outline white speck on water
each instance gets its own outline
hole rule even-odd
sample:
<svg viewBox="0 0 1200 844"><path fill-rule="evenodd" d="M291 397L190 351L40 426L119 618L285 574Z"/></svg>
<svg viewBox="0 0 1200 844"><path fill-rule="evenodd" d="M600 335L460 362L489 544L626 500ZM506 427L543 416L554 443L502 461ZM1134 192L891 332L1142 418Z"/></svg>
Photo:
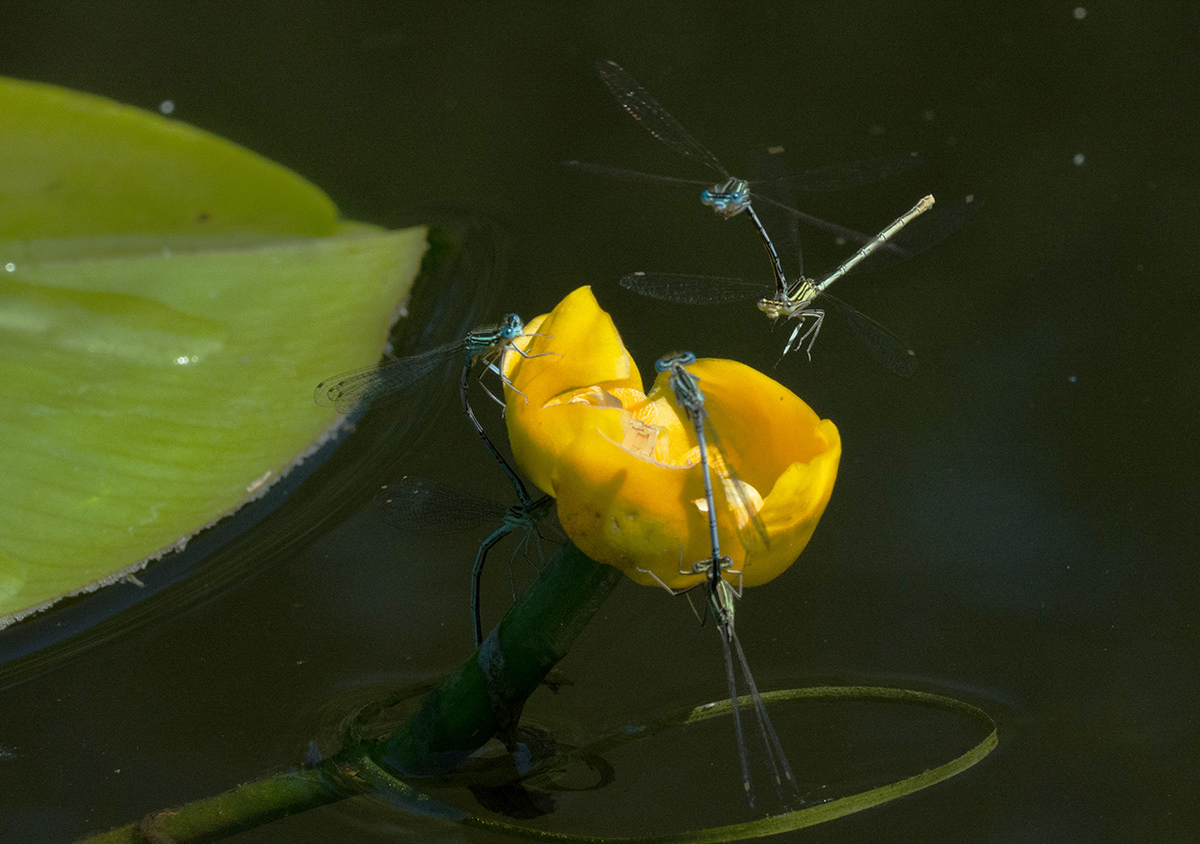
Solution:
<svg viewBox="0 0 1200 844"><path fill-rule="evenodd" d="M175 103L171 100L165 100L159 104L159 109L162 114L167 115L171 114L175 109Z"/></svg>
<svg viewBox="0 0 1200 844"><path fill-rule="evenodd" d="M1077 376L1073 375L1072 375L1067 378L1068 382L1073 384L1077 382Z"/></svg>
<svg viewBox="0 0 1200 844"><path fill-rule="evenodd" d="M1087 15L1087 11L1085 7L1079 6L1081 7L1076 7L1073 11L1073 15L1074 19L1079 20L1083 20Z"/></svg>
<svg viewBox="0 0 1200 844"><path fill-rule="evenodd" d="M16 268L15 263L11 262L7 262L5 265L5 270L10 273L15 272Z"/></svg>
<svg viewBox="0 0 1200 844"><path fill-rule="evenodd" d="M198 356L194 355L182 355L175 358L175 363L179 365L186 365L198 362Z"/></svg>
<svg viewBox="0 0 1200 844"><path fill-rule="evenodd" d="M1076 166L1080 166L1084 164L1085 160L1084 154L1080 153L1076 153L1073 157L1073 162Z"/></svg>

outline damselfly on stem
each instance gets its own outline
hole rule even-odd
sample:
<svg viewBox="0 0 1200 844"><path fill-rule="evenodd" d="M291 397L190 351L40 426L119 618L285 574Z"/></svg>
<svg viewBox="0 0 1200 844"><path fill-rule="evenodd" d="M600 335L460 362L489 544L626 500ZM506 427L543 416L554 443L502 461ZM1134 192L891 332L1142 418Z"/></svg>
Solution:
<svg viewBox="0 0 1200 844"><path fill-rule="evenodd" d="M472 613L474 640L477 647L482 643L483 637L480 591L483 568L489 551L509 533L523 534L511 559L521 552L530 564L528 552L531 540L536 538L540 557L541 526L552 519L555 502L553 498L545 496L528 504L517 504L507 508L495 501L477 496L425 479L406 476L397 483L385 486L379 497L383 520L394 526L417 533L439 535L445 531L464 531L478 524L499 524L479 547L472 571L470 607ZM510 586L515 600L515 588L510 567Z"/></svg>

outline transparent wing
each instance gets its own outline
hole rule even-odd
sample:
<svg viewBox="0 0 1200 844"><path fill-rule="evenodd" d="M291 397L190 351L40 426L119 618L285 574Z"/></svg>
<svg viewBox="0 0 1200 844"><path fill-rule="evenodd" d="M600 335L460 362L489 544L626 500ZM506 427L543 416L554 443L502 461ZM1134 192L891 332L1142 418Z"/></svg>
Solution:
<svg viewBox="0 0 1200 844"><path fill-rule="evenodd" d="M781 185L794 190L819 191L839 190L864 186L886 180L918 168L924 163L916 152L909 154L848 162L809 169L792 174L770 174L760 181L751 183L751 188L757 191L772 185Z"/></svg>
<svg viewBox="0 0 1200 844"><path fill-rule="evenodd" d="M406 476L398 482L386 485L375 498L382 519L395 527L420 534L439 534L446 531L464 531L480 523L498 523L504 520L507 510L502 504L425 478Z"/></svg>
<svg viewBox="0 0 1200 844"><path fill-rule="evenodd" d="M744 792L751 808L754 804L754 795L751 779L747 749L745 743L735 676L729 640L733 635L732 630L718 629L722 645L729 695L742 774Z"/></svg>
<svg viewBox="0 0 1200 844"><path fill-rule="evenodd" d="M803 254L799 236L799 220L797 216L784 210L793 203L793 191L784 175L788 172L785 148L775 147L764 151L759 156L760 172L766 177L753 188L759 198L765 197L776 202L758 202L755 209L767 231L777 244L779 257L794 284L803 276Z"/></svg>
<svg viewBox="0 0 1200 844"><path fill-rule="evenodd" d="M771 722L764 702L754 680L744 652L735 632L730 631L730 637L752 701L752 706L757 719L766 757L773 774L775 790L778 796L783 800L783 787L785 782L798 792L798 788L787 758L777 734Z"/></svg>
<svg viewBox="0 0 1200 844"><path fill-rule="evenodd" d="M430 375L449 361L456 359L461 362L465 354L466 340L460 340L418 354L366 368L342 373L323 380L314 390L314 401L321 406L333 406L342 413L361 403L370 405L394 397L398 397L407 389Z"/></svg>
<svg viewBox="0 0 1200 844"><path fill-rule="evenodd" d="M969 223L984 205L982 199L973 195L969 195L956 200L939 201L935 206L910 223L890 240L895 249L880 249L861 262L854 272L873 272L920 254L942 242Z"/></svg>
<svg viewBox="0 0 1200 844"><path fill-rule="evenodd" d="M601 79L624 109L656 138L685 156L699 161L726 179L731 177L711 152L692 137L641 85L634 77L614 62L607 60L598 60L595 67Z"/></svg>
<svg viewBox="0 0 1200 844"><path fill-rule="evenodd" d="M731 489L736 506L748 517L746 525L741 525L739 519L738 534L739 540L745 549L749 550L761 544L761 548L769 548L770 544L768 533L755 508L745 495L742 482L721 444L720 438L706 410L702 412L707 438L712 448L720 454L727 475L733 483L728 485L722 484L723 490L727 495Z"/></svg>
<svg viewBox="0 0 1200 844"><path fill-rule="evenodd" d="M661 300L684 304L718 304L744 301L771 296L774 291L774 284L769 282L756 282L733 278L679 274L635 272L622 277L619 282L623 287L644 296Z"/></svg>
<svg viewBox="0 0 1200 844"><path fill-rule="evenodd" d="M564 166L584 172L624 181L661 183L692 187L708 187L709 183L701 180L685 179L672 177L615 167L574 160L562 162Z"/></svg>
<svg viewBox="0 0 1200 844"><path fill-rule="evenodd" d="M829 222L798 210L788 204L779 201L766 194L754 192L752 196L752 202L767 203L786 213L794 216L808 226L846 240L861 244L873 241L876 237L853 229ZM876 254L883 252L890 252L901 258L906 258L912 256L910 252L889 242L882 245Z"/></svg>
<svg viewBox="0 0 1200 844"><path fill-rule="evenodd" d="M847 303L827 293L823 293L817 301L828 300L842 313L854 334L878 362L895 374L905 377L910 377L915 373L917 366L917 358L915 352L899 337L881 324L855 309Z"/></svg>

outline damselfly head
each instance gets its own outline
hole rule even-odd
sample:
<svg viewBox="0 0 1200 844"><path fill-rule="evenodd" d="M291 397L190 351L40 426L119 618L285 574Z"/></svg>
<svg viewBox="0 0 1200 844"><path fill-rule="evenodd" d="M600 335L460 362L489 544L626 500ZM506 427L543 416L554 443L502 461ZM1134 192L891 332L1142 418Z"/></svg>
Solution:
<svg viewBox="0 0 1200 844"><path fill-rule="evenodd" d="M516 313L510 313L505 316L502 322L499 336L502 341L511 341L522 335L524 329L522 319Z"/></svg>
<svg viewBox="0 0 1200 844"><path fill-rule="evenodd" d="M750 205L750 190L747 182L740 179L732 178L722 184L717 184L703 191L701 195L701 202L705 205L712 207L715 213L724 218L730 218L740 213Z"/></svg>
<svg viewBox="0 0 1200 844"><path fill-rule="evenodd" d="M775 298L758 300L757 306L769 319L774 320L784 317L788 317L809 309L820 293L809 280L805 279L784 299Z"/></svg>
<svg viewBox="0 0 1200 844"><path fill-rule="evenodd" d="M763 298L756 304L760 311L773 321L778 319L786 315L785 310L791 303L772 298L772 299Z"/></svg>
<svg viewBox="0 0 1200 844"><path fill-rule="evenodd" d="M677 352L665 355L656 361L655 366L657 372L665 372L670 371L676 365L686 366L695 362L696 358L694 353L689 351Z"/></svg>

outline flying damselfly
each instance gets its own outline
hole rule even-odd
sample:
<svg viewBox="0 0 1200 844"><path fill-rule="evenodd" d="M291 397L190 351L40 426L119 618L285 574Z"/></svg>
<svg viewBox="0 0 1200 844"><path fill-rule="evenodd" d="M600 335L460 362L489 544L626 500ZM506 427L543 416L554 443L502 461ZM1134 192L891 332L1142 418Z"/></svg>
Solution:
<svg viewBox="0 0 1200 844"><path fill-rule="evenodd" d="M563 164L583 171L624 180L647 181L703 188L700 201L725 220L745 212L761 239L770 259L776 284L776 297L782 301L789 291L786 277L776 246L752 203L761 201L834 236L861 243L872 240L867 235L805 213L768 195L764 189L782 184L819 190L868 184L918 167L922 161L915 154L825 167L776 178L752 181L732 176L711 152L694 138L631 74L611 60L597 60L596 67L601 79L622 107L653 136L682 155L699 162L721 178L717 183L671 177L578 161L568 161Z"/></svg>
<svg viewBox="0 0 1200 844"><path fill-rule="evenodd" d="M811 360L811 350L824 321L824 311L813 306L818 303L829 302L841 311L855 334L882 365L899 375L910 376L916 369L916 354L898 337L886 328L827 292L831 285L858 267L907 225L934 205L932 195L923 198L833 270L817 280L800 277L800 281L789 285L783 298L769 295L771 284L734 278L665 273L634 272L621 278L620 285L640 294L662 300L688 304L716 304L758 298L758 308L771 319L791 318L799 321L784 347L783 355L803 347Z"/></svg>

